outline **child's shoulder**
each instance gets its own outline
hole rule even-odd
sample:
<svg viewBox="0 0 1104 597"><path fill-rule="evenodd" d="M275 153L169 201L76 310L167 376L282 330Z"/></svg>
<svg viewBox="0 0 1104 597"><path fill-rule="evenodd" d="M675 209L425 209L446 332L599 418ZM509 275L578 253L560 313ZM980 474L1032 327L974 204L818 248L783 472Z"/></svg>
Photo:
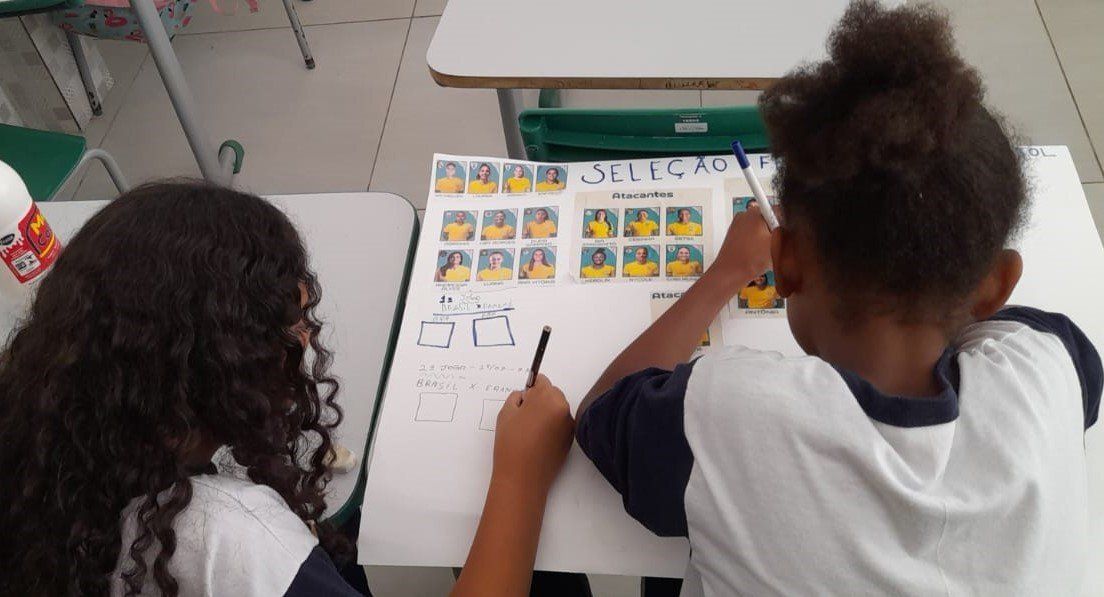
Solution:
<svg viewBox="0 0 1104 597"><path fill-rule="evenodd" d="M696 361L686 391L687 412L694 410L701 416L733 416L737 418L761 417L787 419L793 424L802 419L811 417L810 424L818 417L830 416L833 411L848 412L853 405L853 400L841 375L830 363L813 356L787 356L775 351L754 349L742 346L730 346L713 351Z"/></svg>
<svg viewBox="0 0 1104 597"><path fill-rule="evenodd" d="M1041 400L1064 400L1070 391L1081 396L1085 429L1096 421L1104 384L1104 369L1097 349L1085 333L1068 316L1028 307L1015 306L1003 309L990 319L967 326L955 339L955 349L966 358L962 362L967 374L983 379L998 380L1015 386L1036 403ZM1067 386L1069 392L1060 391Z"/></svg>
<svg viewBox="0 0 1104 597"><path fill-rule="evenodd" d="M181 513L183 522L195 519L219 522L225 529L217 531L221 535L228 531L227 539L236 541L235 537L244 536L275 541L277 546L294 555L311 549L318 542L304 522L293 512L283 498L271 487L227 474L198 475L191 478L193 497L187 509Z"/></svg>
<svg viewBox="0 0 1104 597"><path fill-rule="evenodd" d="M169 568L181 585L181 594L248 595L283 594L318 542L306 525L272 488L226 474L191 476L192 496L188 504L172 521L177 546ZM118 573L127 568L129 559L127 550L137 536L136 515L140 500L134 500L123 514L122 557ZM148 566L152 561L152 550L144 555Z"/></svg>
<svg viewBox="0 0 1104 597"><path fill-rule="evenodd" d="M758 392L783 393L807 390L809 385L819 385L838 382L839 377L832 365L817 357L804 355L798 356L787 356L777 351L755 349L743 346L726 346L710 352L695 362L694 377L696 382L709 384L709 388L718 390L733 386Z"/></svg>

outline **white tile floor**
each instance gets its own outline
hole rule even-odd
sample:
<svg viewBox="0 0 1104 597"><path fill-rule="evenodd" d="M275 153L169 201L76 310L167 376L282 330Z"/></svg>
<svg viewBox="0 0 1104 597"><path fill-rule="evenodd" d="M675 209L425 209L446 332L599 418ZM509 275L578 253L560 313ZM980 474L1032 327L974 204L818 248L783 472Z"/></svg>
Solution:
<svg viewBox="0 0 1104 597"><path fill-rule="evenodd" d="M245 168L238 179L241 186L260 193L372 189L399 193L420 207L424 205L424 169L432 152L505 154L494 92L440 88L429 78L424 55L446 0L316 0L295 2L319 66L313 72L305 69L279 0L263 0L260 14L216 15L201 1L193 25L173 42L213 139L236 138L246 146ZM961 50L985 77L991 103L1006 116L1024 142L1069 145L1097 223L1104 231L1104 47L1099 33L1104 27L1104 3L1098 0L939 0L952 16ZM134 43L97 41L118 83L105 100L105 112L87 131L89 143L112 151L132 181L198 173L146 48ZM697 106L755 102L755 92L595 92L565 92L564 104L596 106ZM377 595L441 595L448 591L450 570L370 569L370 576ZM63 196L81 198L105 197L112 192L105 175L94 167ZM637 595L637 579L603 577L594 579L597 596ZM529 93L526 103L535 104L535 94Z"/></svg>

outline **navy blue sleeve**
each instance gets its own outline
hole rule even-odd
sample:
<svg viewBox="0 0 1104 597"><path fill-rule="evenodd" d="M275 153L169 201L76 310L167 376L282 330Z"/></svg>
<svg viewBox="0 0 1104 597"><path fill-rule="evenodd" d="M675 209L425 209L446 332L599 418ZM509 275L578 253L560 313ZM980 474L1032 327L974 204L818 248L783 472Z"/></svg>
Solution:
<svg viewBox="0 0 1104 597"><path fill-rule="evenodd" d="M627 512L655 534L662 536L688 536L684 497L693 464L693 457L684 432L684 403L687 386L694 362L677 366L673 371L651 368L625 377L593 402L578 420L576 435L579 445L613 487L621 494Z"/></svg>
<svg viewBox="0 0 1104 597"><path fill-rule="evenodd" d="M1053 334L1059 338L1071 356L1082 390L1085 430L1090 427L1097 421L1104 382L1104 371L1099 354L1089 339L1069 318L1061 314L1051 313L1028 307L1008 307L999 312L991 319L1005 321L1014 321L1023 323L1038 331Z"/></svg>
<svg viewBox="0 0 1104 597"><path fill-rule="evenodd" d="M361 593L350 587L340 575L330 558L320 546L316 546L299 568L298 572L284 595L286 597L311 597L323 595L341 597L363 597Z"/></svg>

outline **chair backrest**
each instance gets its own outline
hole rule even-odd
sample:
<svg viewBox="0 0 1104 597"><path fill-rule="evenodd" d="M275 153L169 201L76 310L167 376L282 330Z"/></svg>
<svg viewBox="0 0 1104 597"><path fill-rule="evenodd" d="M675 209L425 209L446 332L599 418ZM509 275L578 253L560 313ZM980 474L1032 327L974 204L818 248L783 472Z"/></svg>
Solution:
<svg viewBox="0 0 1104 597"><path fill-rule="evenodd" d="M705 155L730 153L732 140L739 138L748 152L759 152L768 150L766 131L756 106L735 106L667 109L597 109L541 108L523 111L518 119L528 158L535 161L558 162L657 157L676 155Z"/></svg>
<svg viewBox="0 0 1104 597"><path fill-rule="evenodd" d="M10 125L0 124L0 160L6 163L21 175L33 199L40 201L46 200L54 195L79 162L85 148L85 141L83 137L50 131L44 131Z"/></svg>

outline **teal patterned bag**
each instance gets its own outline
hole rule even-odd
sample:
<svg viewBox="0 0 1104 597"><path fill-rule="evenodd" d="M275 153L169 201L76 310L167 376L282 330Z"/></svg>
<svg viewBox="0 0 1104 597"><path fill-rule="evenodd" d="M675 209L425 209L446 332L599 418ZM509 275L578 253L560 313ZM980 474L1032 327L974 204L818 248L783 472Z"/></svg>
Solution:
<svg viewBox="0 0 1104 597"><path fill-rule="evenodd" d="M122 39L143 42L144 38L136 16L130 6L101 6L86 4L81 7L56 11L51 14L52 21L64 30L104 39ZM155 3L162 23L171 37L188 25L191 19L192 6L197 0L163 0Z"/></svg>

